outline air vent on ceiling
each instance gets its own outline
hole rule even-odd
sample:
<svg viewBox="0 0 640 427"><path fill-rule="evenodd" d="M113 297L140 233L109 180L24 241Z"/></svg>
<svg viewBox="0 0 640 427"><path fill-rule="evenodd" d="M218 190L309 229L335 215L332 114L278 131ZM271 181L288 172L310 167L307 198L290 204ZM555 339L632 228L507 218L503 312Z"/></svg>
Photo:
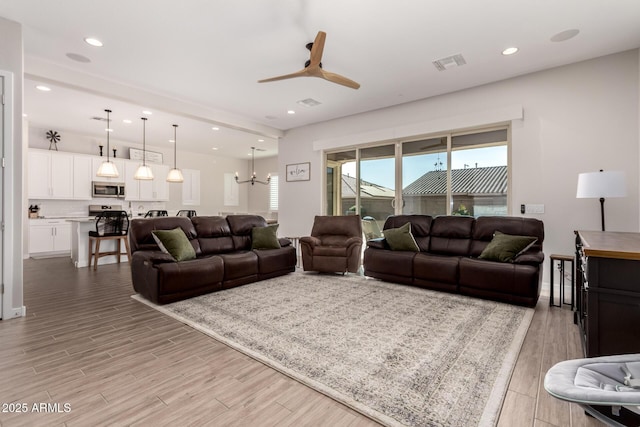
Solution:
<svg viewBox="0 0 640 427"><path fill-rule="evenodd" d="M103 121L105 121L106 123L107 119L106 118L94 116L94 117L89 118L92 120Z"/></svg>
<svg viewBox="0 0 640 427"><path fill-rule="evenodd" d="M321 102L311 98L307 98L296 102L299 104L308 107L314 107L321 104Z"/></svg>
<svg viewBox="0 0 640 427"><path fill-rule="evenodd" d="M445 71L445 70L466 64L465 60L461 54L457 54L455 55L433 61L434 66L440 71Z"/></svg>

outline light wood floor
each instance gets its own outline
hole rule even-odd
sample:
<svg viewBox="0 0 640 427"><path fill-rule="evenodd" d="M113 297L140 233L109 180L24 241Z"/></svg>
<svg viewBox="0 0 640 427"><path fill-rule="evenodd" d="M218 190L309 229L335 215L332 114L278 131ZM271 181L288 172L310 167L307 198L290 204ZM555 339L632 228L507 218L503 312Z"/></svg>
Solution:
<svg viewBox="0 0 640 427"><path fill-rule="evenodd" d="M62 425L77 426L123 425L308 426L377 426L375 422L224 345L130 298L132 292L129 264L100 266L96 272L88 268L74 269L67 258L24 261L24 301L27 308L27 317L0 322L0 404L26 403L28 413L0 413L0 426ZM549 309L547 299L539 303L516 366L499 422L499 426L600 426L577 407L551 398L541 386L546 369L558 361L581 356L579 337L569 309ZM34 404L49 403L48 412L32 412ZM66 413L64 404L71 406Z"/></svg>

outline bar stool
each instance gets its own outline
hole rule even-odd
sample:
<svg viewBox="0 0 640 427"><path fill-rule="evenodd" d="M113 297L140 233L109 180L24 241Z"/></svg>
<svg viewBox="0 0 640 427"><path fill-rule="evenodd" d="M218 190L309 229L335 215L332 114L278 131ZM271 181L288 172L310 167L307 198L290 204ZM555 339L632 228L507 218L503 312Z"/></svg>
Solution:
<svg viewBox="0 0 640 427"><path fill-rule="evenodd" d="M168 216L168 212L165 210L150 210L145 214L144 218L153 217Z"/></svg>
<svg viewBox="0 0 640 427"><path fill-rule="evenodd" d="M121 253L121 243L124 242L127 257L130 263L131 257L131 253L128 238L129 219L126 211L104 211L96 216L96 231L89 231L89 239L88 252L89 250L88 265L90 266L93 257L93 269L97 270L98 259L105 256L113 255L117 256L117 262L120 263ZM105 240L113 240L117 241L117 249L100 253L100 243ZM94 241L95 243L95 251L94 248Z"/></svg>
<svg viewBox="0 0 640 427"><path fill-rule="evenodd" d="M179 210L176 216L185 216L190 218L193 217L197 216L196 211L194 210Z"/></svg>
<svg viewBox="0 0 640 427"><path fill-rule="evenodd" d="M550 257L551 270L550 268L550 300L549 305L555 307L562 307L562 305L571 305L571 309L573 310L575 305L574 296L575 278L574 261L574 257L569 255L552 254ZM570 262L571 266L571 302L569 303L565 302L564 292L565 284L565 262ZM554 278L555 262L559 261L560 280L559 278L560 292L560 299L557 305L554 302Z"/></svg>

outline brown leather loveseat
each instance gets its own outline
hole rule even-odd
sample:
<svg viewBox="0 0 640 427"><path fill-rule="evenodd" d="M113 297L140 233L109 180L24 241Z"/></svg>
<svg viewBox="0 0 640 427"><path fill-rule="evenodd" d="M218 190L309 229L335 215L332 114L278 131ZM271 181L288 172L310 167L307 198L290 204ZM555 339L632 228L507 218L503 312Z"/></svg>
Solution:
<svg viewBox="0 0 640 427"><path fill-rule="evenodd" d="M399 215L388 217L384 225L384 230L397 229L407 223L411 224L410 229L419 251L391 250L385 238L369 240L364 255L364 275L388 281L533 307L539 298L542 275L544 229L542 221L531 218L489 216L476 218L464 216ZM531 236L537 238L533 244L510 261L502 262L479 258L492 240L495 232L517 236Z"/></svg>
<svg viewBox="0 0 640 427"><path fill-rule="evenodd" d="M132 220L129 232L132 257L131 262L132 280L135 291L154 303L163 304L282 275L295 271L296 261L296 251L288 239L277 239L281 247L276 249L252 249L252 228L257 227L268 227L264 217L253 215L230 215L226 217L212 216L180 217L162 217ZM182 261L175 261L172 256L161 251L152 234L153 230L171 230L180 227L187 237L195 252L196 258Z"/></svg>

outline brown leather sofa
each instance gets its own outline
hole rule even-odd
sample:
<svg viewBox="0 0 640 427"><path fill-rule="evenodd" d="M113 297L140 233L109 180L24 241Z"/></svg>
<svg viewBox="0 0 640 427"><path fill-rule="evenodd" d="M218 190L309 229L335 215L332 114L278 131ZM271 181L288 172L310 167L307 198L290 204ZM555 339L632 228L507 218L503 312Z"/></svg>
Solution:
<svg viewBox="0 0 640 427"><path fill-rule="evenodd" d="M364 255L364 275L387 281L422 287L533 307L537 302L540 294L542 274L544 229L542 221L531 218L509 217L483 217L451 216L400 215L387 218L383 230L400 227L410 221L412 233L420 251L392 251L384 238L369 240ZM511 262L490 261L477 258L491 241L495 231L513 235L537 237L537 242Z"/></svg>
<svg viewBox="0 0 640 427"><path fill-rule="evenodd" d="M267 223L263 217L254 215L230 215L226 217L212 216L180 217L161 217L133 220L130 225L129 236L132 256L131 261L132 280L135 291L154 303L163 304L282 275L295 271L296 261L296 251L288 239L279 238L280 249L266 249L252 250L251 237L253 227L266 227ZM196 259L177 262L169 255L160 250L152 235L153 230L169 230L181 227L196 252Z"/></svg>
<svg viewBox="0 0 640 427"><path fill-rule="evenodd" d="M359 215L351 215L347 216L315 216L314 222L310 236L301 237L300 242L304 271L331 272L357 272L360 266L361 254L363 241L361 220Z"/></svg>

